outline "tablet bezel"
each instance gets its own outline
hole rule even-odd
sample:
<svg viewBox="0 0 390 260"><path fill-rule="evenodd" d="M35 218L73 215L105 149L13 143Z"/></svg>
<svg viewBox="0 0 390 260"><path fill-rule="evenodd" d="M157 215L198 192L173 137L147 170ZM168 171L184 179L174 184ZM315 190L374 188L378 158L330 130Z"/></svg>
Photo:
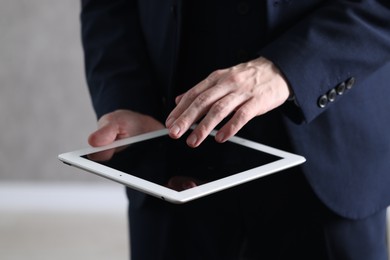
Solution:
<svg viewBox="0 0 390 260"><path fill-rule="evenodd" d="M89 154L103 151L162 136L168 135L168 129L164 129L156 131L115 141L109 145L98 147L91 147L61 154L57 157L64 163L92 173L127 186L131 188L170 202L176 204L180 204L223 190L282 170L299 165L305 162L305 157L255 142L236 136L231 137L227 142L231 142L280 157L278 160L238 173L185 190L179 191L174 190L132 175L109 167L99 163L82 157ZM212 131L211 136L215 136L216 131Z"/></svg>

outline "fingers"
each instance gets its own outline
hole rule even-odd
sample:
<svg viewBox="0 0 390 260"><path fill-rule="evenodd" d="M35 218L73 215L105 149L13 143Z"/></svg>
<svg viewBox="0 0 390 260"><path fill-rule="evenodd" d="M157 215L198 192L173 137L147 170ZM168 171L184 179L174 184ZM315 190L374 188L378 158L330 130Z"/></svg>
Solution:
<svg viewBox="0 0 390 260"><path fill-rule="evenodd" d="M176 98L175 101L177 105L167 118L166 123L166 127L169 128L172 126L178 116L182 114L191 104L198 96L201 93L208 89L211 84L212 84L209 79L205 79L205 80L201 82L190 90L184 94L181 95Z"/></svg>
<svg viewBox="0 0 390 260"><path fill-rule="evenodd" d="M176 139L182 136L191 126L195 122L207 113L212 105L228 93L228 89L224 88L213 80L213 76L211 76L211 79L207 79L202 82L189 91L183 95L179 96L176 100L178 102L177 106L171 113L168 117L166 123L166 127L169 128L169 133L171 137Z"/></svg>
<svg viewBox="0 0 390 260"><path fill-rule="evenodd" d="M287 99L290 92L288 85L280 71L274 66L272 62L260 57L258 59L232 67L228 69L216 71L203 81L183 95L178 96L176 99L177 106L168 117L166 125L172 138L179 138L196 122L201 118L204 117L187 139L187 144L192 147L198 146L217 125L225 118L232 113L232 117L218 132L215 139L219 142L223 142L235 134L250 120L255 117L263 114L283 104Z"/></svg>
<svg viewBox="0 0 390 260"><path fill-rule="evenodd" d="M204 116L197 126L187 139L187 144L191 147L195 147L199 146L215 127L228 116L239 108L251 97L246 90L246 86L242 87L236 80L243 77L238 77L232 73L235 69L217 71L209 76L211 79L205 80L183 95L178 96L175 102L178 102L177 106L167 118L166 125L169 129L169 133L172 138L179 138L196 122ZM215 139L219 142L223 142L232 136L231 132L237 132L237 126L242 124L234 124L235 120L233 120L224 131L219 131Z"/></svg>
<svg viewBox="0 0 390 260"><path fill-rule="evenodd" d="M215 127L222 121L236 110L240 106L246 101L245 97L241 95L237 95L234 93L230 93L219 100L213 104L208 112L198 125L190 135L187 140L187 144L191 147L195 147L199 146ZM219 131L215 139L219 142L223 142L227 140L231 136L228 131Z"/></svg>
<svg viewBox="0 0 390 260"><path fill-rule="evenodd" d="M256 105L257 103L253 100L249 100L236 111L232 117L217 133L215 138L217 142L224 142L234 135L245 125L252 119L257 115Z"/></svg>

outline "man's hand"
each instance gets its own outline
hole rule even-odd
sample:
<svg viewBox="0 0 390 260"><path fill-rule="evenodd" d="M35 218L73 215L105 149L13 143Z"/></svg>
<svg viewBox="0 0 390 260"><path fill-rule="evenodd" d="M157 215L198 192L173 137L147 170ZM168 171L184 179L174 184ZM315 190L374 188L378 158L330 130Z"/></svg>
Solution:
<svg viewBox="0 0 390 260"><path fill-rule="evenodd" d="M152 117L128 110L118 110L111 113L109 113L101 117L98 122L98 129L89 136L88 141L90 145L96 147L110 144L111 143L116 140L141 134L165 128L163 124ZM110 159L115 151L115 150L102 152L94 155L92 159L99 161L102 161Z"/></svg>
<svg viewBox="0 0 390 260"><path fill-rule="evenodd" d="M245 63L226 69L216 71L211 74L207 78L185 93L176 98L176 107L167 118L166 125L172 138L179 138L200 118L204 117L190 135L187 140L187 144L192 147L197 147L223 119L232 114L232 118L219 130L216 136L216 142L224 142L239 131L246 123L255 117L263 114L281 105L288 99L290 92L288 85L279 71L272 62L261 57L252 61Z"/></svg>

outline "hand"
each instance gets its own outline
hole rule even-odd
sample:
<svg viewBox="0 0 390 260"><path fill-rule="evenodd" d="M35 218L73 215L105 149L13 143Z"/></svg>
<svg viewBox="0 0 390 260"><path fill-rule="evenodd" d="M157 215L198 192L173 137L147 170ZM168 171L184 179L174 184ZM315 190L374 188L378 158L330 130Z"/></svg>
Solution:
<svg viewBox="0 0 390 260"><path fill-rule="evenodd" d="M215 139L218 142L224 142L239 131L246 123L255 117L263 114L281 105L288 99L290 92L288 85L279 71L272 62L262 57L227 69L216 71L184 94L176 98L176 107L167 118L166 125L172 138L179 138L198 120L204 116L204 117L189 136L187 140L187 144L192 147L197 147L222 120L231 114L231 119L218 131Z"/></svg>
<svg viewBox="0 0 390 260"><path fill-rule="evenodd" d="M107 145L116 140L141 134L165 128L163 124L152 117L128 110L118 110L111 113L109 113L101 117L98 122L98 129L89 136L88 141L90 145L95 147ZM115 151L114 150L94 154L92 160L102 161L107 160L111 158Z"/></svg>

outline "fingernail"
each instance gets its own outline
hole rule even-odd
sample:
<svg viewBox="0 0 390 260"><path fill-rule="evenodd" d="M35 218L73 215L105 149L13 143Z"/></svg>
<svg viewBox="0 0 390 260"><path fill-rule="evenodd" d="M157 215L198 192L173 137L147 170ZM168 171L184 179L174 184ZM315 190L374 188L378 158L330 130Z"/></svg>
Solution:
<svg viewBox="0 0 390 260"><path fill-rule="evenodd" d="M171 117L167 119L166 123L166 127L168 127L168 128L172 125L175 120L175 118Z"/></svg>
<svg viewBox="0 0 390 260"><path fill-rule="evenodd" d="M219 143L220 142L224 142L224 133L219 132L218 134L217 132L216 139Z"/></svg>
<svg viewBox="0 0 390 260"><path fill-rule="evenodd" d="M189 136L187 140L187 144L191 146L195 146L197 141L197 136L194 134L193 134Z"/></svg>
<svg viewBox="0 0 390 260"><path fill-rule="evenodd" d="M174 125L170 128L169 132L173 135L177 136L178 135L180 131L180 127L176 126L178 125Z"/></svg>

